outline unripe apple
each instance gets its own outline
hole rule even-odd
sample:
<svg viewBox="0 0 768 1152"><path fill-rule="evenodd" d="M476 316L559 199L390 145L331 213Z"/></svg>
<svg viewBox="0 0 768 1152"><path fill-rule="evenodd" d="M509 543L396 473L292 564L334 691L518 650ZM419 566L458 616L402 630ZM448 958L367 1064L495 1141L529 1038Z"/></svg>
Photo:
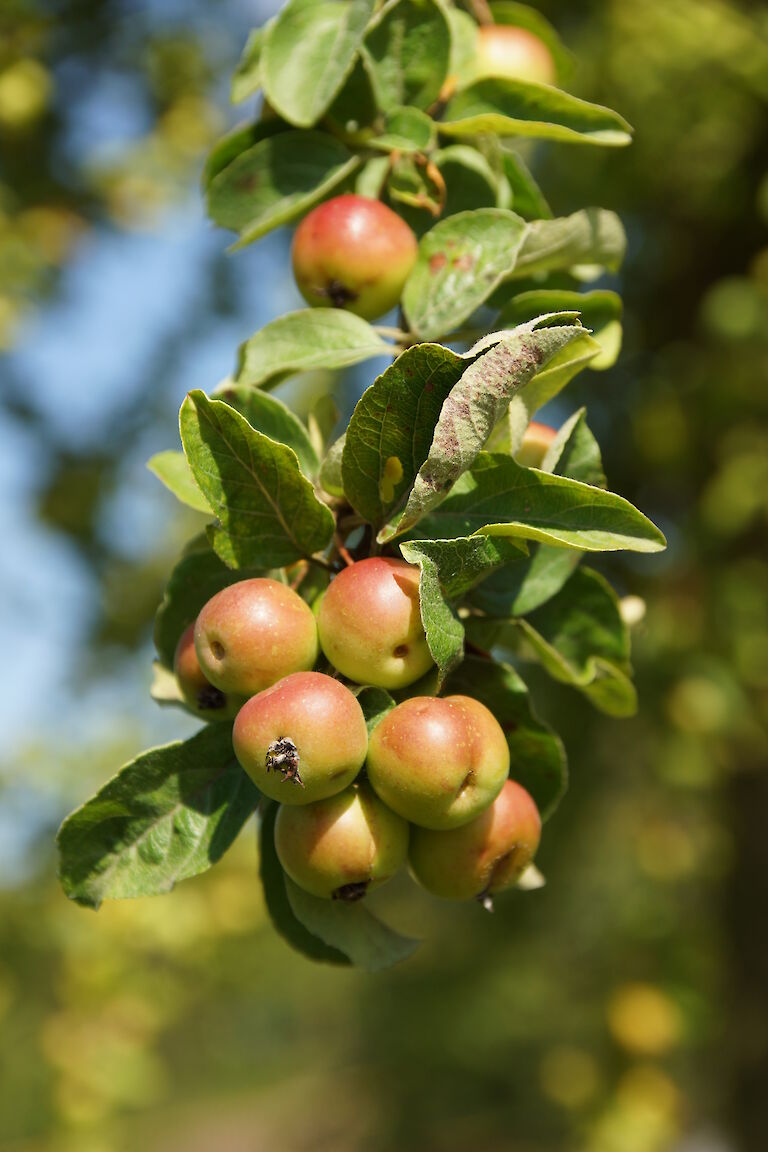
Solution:
<svg viewBox="0 0 768 1152"><path fill-rule="evenodd" d="M336 679L316 671L291 674L246 702L238 713L233 730L233 744L237 760L266 796L290 805L302 805L331 796L345 789L356 777L365 759L368 741L365 718L356 697Z"/></svg>
<svg viewBox="0 0 768 1152"><path fill-rule="evenodd" d="M478 28L476 55L476 71L479 76L493 76L552 85L556 84L557 74L555 63L550 49L537 35L527 29L512 25L489 24Z"/></svg>
<svg viewBox="0 0 768 1152"><path fill-rule="evenodd" d="M318 610L317 623L321 647L328 660L346 677L356 682L391 689L402 688L416 681L433 665L421 619L419 603L419 568L396 558L373 557L353 563L335 577L325 594Z"/></svg>
<svg viewBox="0 0 768 1152"><path fill-rule="evenodd" d="M312 306L343 308L372 321L397 305L406 280L416 260L418 248L416 237L406 223L383 202L351 194L345 194L331 199L314 208L299 225L294 236L292 251L293 268L298 287L307 302Z"/></svg>
<svg viewBox="0 0 768 1152"><path fill-rule="evenodd" d="M280 806L275 823L275 849L283 869L295 883L315 896L352 901L362 898L369 889L381 885L397 872L406 860L409 831L406 821L387 808L364 783L347 789L333 797L300 807Z"/></svg>
<svg viewBox="0 0 768 1152"><path fill-rule="evenodd" d="M233 718L243 702L242 698L229 696L213 685L205 676L200 666L194 646L194 624L190 624L183 632L176 647L173 666L179 688L186 704L196 712L200 717L212 720Z"/></svg>
<svg viewBox="0 0 768 1152"><path fill-rule="evenodd" d="M458 695L447 697L413 697L400 703L381 720L371 734L367 762L367 773L372 787L386 804L410 822L429 829L447 829L457 827L473 819L488 807L501 790L509 772L510 760L508 745L502 729L490 711L477 700Z"/></svg>
<svg viewBox="0 0 768 1152"><path fill-rule="evenodd" d="M195 648L203 673L212 684L224 692L247 696L260 692L288 674L313 668L318 654L317 629L312 611L296 592L278 581L267 578L253 578L228 585L209 600L198 615L194 630Z"/></svg>
<svg viewBox="0 0 768 1152"><path fill-rule="evenodd" d="M556 429L544 424L533 421L529 424L525 431L520 448L515 454L515 459L518 464L528 467L540 468L547 451L557 434Z"/></svg>
<svg viewBox="0 0 768 1152"><path fill-rule="evenodd" d="M445 898L463 900L475 897L485 898L513 886L535 855L540 841L541 821L536 805L527 791L515 781L507 780L499 794L488 809L475 819L459 828L447 831L432 831L417 827L412 830L409 857L412 872L421 885L431 893Z"/></svg>

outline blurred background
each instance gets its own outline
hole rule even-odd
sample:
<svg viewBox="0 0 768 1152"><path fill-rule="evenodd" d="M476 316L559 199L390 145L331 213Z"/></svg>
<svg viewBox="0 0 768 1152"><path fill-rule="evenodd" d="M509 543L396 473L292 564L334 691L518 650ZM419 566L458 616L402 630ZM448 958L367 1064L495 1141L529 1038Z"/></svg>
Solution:
<svg viewBox="0 0 768 1152"><path fill-rule="evenodd" d="M450 909L396 889L384 902L391 919L426 938L415 960L378 977L311 965L290 951L266 923L255 872L255 837L250 827L216 870L160 899L106 906L96 915L68 903L56 886L53 835L63 815L141 748L190 732L195 724L150 702L151 620L176 551L195 528L143 466L150 453L176 444L176 409L189 388L211 388L232 369L237 343L300 300L290 279L284 232L227 258L228 237L206 224L197 185L210 141L237 118L228 103L228 77L246 37L277 5L244 0L4 0L0 7L0 623L5 652L0 700L0 1148L5 1152L311 1152L416 1152L764 1152L768 1147L768 548L768 9L734 0L549 0L540 4L578 58L570 88L619 109L636 127L635 146L622 152L555 145L536 152L535 168L557 215L594 202L622 213L631 246L620 284L626 307L624 352L614 371L578 377L559 416L586 402L612 487L640 505L669 535L663 557L612 557L600 566L622 591L648 603L633 640L641 713L631 721L606 720L569 689L530 676L539 711L559 728L571 757L571 792L548 827L539 859L548 887L512 897L491 917L474 907ZM343 392L347 406L373 369Z"/></svg>

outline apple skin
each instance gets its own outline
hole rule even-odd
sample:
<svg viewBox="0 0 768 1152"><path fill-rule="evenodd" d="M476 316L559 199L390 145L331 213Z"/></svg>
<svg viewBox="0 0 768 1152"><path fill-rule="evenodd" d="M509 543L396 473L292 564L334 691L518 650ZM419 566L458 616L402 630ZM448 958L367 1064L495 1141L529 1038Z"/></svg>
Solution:
<svg viewBox="0 0 768 1152"><path fill-rule="evenodd" d="M249 696L264 690L286 675L313 668L318 656L317 628L312 611L296 592L279 582L268 578L253 578L228 585L209 600L198 615L194 629L195 650L203 673L211 683L225 693Z"/></svg>
<svg viewBox="0 0 768 1152"><path fill-rule="evenodd" d="M366 784L355 785L332 797L301 807L280 806L275 823L275 849L283 869L294 882L306 891L318 897L354 901L392 877L406 861L409 833L407 822L387 808Z"/></svg>
<svg viewBox="0 0 768 1152"><path fill-rule="evenodd" d="M421 619L419 601L419 568L397 558L373 557L356 562L345 569L331 582L318 609L317 624L321 647L329 662L350 680L389 689L399 689L415 682L433 666Z"/></svg>
<svg viewBox="0 0 768 1152"><path fill-rule="evenodd" d="M551 51L539 37L527 29L512 25L491 24L481 26L478 30L475 63L478 77L494 76L555 86L557 80L557 71Z"/></svg>
<svg viewBox="0 0 768 1152"><path fill-rule="evenodd" d="M305 300L313 307L342 307L368 320L376 319L392 309L398 302L404 285L417 257L418 245L415 235L404 221L382 202L351 194L345 194L332 198L313 209L300 223L295 233L292 249L292 263L297 284Z"/></svg>
<svg viewBox="0 0 768 1152"><path fill-rule="evenodd" d="M173 669L185 703L200 717L211 721L233 719L243 702L243 698L226 694L212 684L205 676L200 666L194 646L194 624L189 624L180 637L175 651Z"/></svg>
<svg viewBox="0 0 768 1152"><path fill-rule="evenodd" d="M450 831L434 831L418 828L412 830L409 855L411 871L418 882L432 894L449 899L462 900L490 896L513 886L535 856L541 836L541 820L533 799L525 789L513 780L507 780L499 794L489 808L471 822Z"/></svg>
<svg viewBox="0 0 768 1152"><path fill-rule="evenodd" d="M285 677L276 684L248 700L239 711L233 729L233 745L238 761L265 796L289 805L303 805L332 796L348 787L358 774L365 760L368 740L365 718L356 697L338 680L319 672L299 672ZM298 754L298 768L301 784L293 780L278 767L266 767L270 750L275 743L287 739L292 741Z"/></svg>
<svg viewBox="0 0 768 1152"><path fill-rule="evenodd" d="M502 729L490 711L478 701L465 696L413 697L400 703L379 722L370 736L367 763L368 778L374 790L389 807L413 824L435 830L455 828L475 818L489 806L501 790L508 775L510 763L509 749Z"/></svg>
<svg viewBox="0 0 768 1152"><path fill-rule="evenodd" d="M521 445L514 457L518 464L528 467L540 468L547 451L557 434L557 430L542 423L532 421L525 430Z"/></svg>

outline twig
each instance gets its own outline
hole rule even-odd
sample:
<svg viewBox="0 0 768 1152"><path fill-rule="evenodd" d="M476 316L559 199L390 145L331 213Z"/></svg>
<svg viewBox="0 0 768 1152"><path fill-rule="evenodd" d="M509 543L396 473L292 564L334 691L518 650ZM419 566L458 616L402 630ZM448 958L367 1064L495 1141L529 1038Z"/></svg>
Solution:
<svg viewBox="0 0 768 1152"><path fill-rule="evenodd" d="M337 531L334 535L335 547L346 566L350 566L355 563L354 559L344 544L339 533Z"/></svg>
<svg viewBox="0 0 768 1152"><path fill-rule="evenodd" d="M479 24L484 25L493 24L495 21L489 5L486 0L468 0L467 6L475 17Z"/></svg>

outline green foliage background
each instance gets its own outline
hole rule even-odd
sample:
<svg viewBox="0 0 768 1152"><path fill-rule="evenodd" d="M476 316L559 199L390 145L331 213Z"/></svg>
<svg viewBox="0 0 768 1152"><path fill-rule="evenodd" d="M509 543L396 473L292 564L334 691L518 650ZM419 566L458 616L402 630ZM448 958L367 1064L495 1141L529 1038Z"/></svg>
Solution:
<svg viewBox="0 0 768 1152"><path fill-rule="evenodd" d="M124 1149L391 1149L619 1152L717 1148L762 1152L768 1145L768 872L766 748L768 633L766 362L768 358L768 17L763 9L719 0L599 0L579 6L541 3L578 60L570 87L581 96L618 108L636 129L633 147L620 151L540 147L532 156L557 216L595 199L621 213L631 241L624 271L625 347L616 369L571 384L573 407L587 402L612 486L654 517L671 540L667 555L647 560L615 556L604 568L619 587L646 598L648 611L633 635L640 714L617 722L586 711L579 695L562 686L541 696L570 751L570 798L551 823L539 859L549 885L491 917L387 894L389 917L427 941L414 960L378 977L307 964L274 936L257 893L253 837L245 834L214 872L160 900L104 905L97 918L66 903L53 878L52 830L59 816L150 740L117 705L88 745L62 748L31 732L26 752L0 775L0 790L22 779L51 814L22 879L0 890L0 1148L28 1152L120 1152ZM10 346L23 313L56 298L60 273L93 226L136 230L193 187L205 148L229 115L215 79L235 64L190 3L185 35L150 31L120 42L118 4L72 3L55 27L46 5L17 0L0 13L4 42L0 64L0 142L3 158L0 237L0 332ZM176 541L128 557L105 544L97 529L105 501L126 479L120 463L138 432L128 417L119 438L98 452L51 449L34 512L49 529L74 541L103 591L87 653L72 654L75 680L114 679L146 638ZM57 158L66 110L57 108L50 75L73 52L92 64L109 62L134 78L150 113L145 133L120 148L100 170L62 174ZM172 426L161 390L170 346L143 388L149 411ZM46 435L35 409L11 386L0 400L35 435ZM27 113L8 97L3 75L26 60ZM227 315L226 272L211 268L208 300ZM200 317L180 317L179 344Z"/></svg>

